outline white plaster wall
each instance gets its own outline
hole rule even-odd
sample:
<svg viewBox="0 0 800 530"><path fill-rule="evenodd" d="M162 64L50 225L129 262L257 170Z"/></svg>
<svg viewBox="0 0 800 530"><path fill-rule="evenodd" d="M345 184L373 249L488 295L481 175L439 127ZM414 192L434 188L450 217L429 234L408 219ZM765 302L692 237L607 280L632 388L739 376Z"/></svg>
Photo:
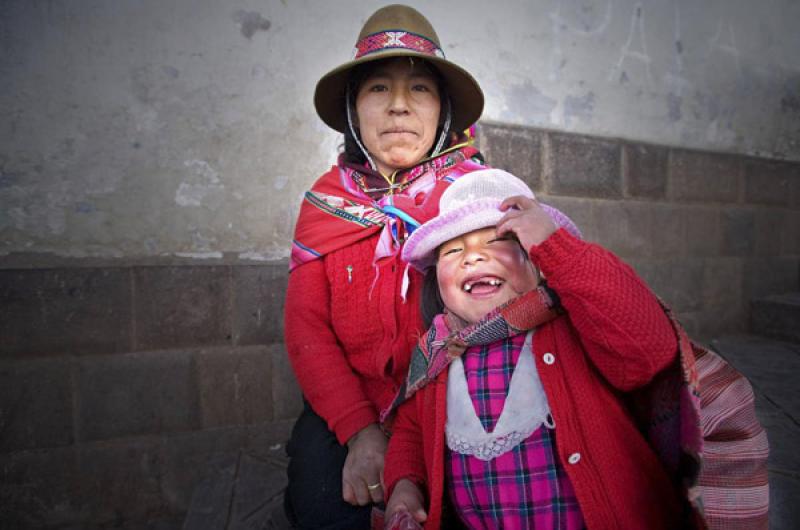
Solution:
<svg viewBox="0 0 800 530"><path fill-rule="evenodd" d="M0 256L28 252L79 257L178 256L270 260L286 257L301 194L334 160L339 138L316 117L311 101L315 82L324 72L348 58L357 33L367 16L386 2L330 0L4 0L0 5ZM704 0L512 0L506 1L440 0L427 2L409 1L433 21L449 57L469 69L483 85L488 100L483 119L666 144L800 160L800 3L795 0Z"/></svg>

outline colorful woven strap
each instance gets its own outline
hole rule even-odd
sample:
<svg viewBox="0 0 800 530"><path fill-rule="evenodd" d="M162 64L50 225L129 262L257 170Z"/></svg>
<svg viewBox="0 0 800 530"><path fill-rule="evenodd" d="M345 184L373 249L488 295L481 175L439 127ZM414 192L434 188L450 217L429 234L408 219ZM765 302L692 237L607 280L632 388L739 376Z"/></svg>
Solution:
<svg viewBox="0 0 800 530"><path fill-rule="evenodd" d="M422 54L441 58L445 57L444 53L440 47L433 41L423 36L405 31L393 30L395 31L384 31L368 35L356 43L353 53L353 59L357 59L376 52L393 49L405 49L417 52Z"/></svg>

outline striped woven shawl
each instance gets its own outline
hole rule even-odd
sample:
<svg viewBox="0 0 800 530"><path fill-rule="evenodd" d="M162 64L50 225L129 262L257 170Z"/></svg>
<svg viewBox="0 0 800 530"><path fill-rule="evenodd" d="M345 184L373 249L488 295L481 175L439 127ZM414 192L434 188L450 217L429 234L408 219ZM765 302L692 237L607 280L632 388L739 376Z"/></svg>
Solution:
<svg viewBox="0 0 800 530"><path fill-rule="evenodd" d="M692 469L693 465L685 454L679 456L673 451L656 448L664 463L673 465L683 479L689 501L695 514L693 526L715 530L766 530L768 526L768 510L769 498L767 464L769 450L766 432L756 417L754 392L748 380L718 354L691 341L668 307L663 306L672 323L678 338L684 386L699 398L699 425L702 442L698 469ZM691 424L683 423L681 427L683 443L698 436ZM648 433L651 444L658 443L661 432L656 426L655 432ZM653 416L649 421L658 423L659 417ZM670 456L679 460L670 462Z"/></svg>

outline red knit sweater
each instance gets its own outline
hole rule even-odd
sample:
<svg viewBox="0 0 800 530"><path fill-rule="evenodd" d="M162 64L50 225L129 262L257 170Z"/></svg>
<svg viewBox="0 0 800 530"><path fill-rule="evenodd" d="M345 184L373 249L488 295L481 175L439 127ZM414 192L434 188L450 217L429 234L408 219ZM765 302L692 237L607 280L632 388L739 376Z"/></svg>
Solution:
<svg viewBox="0 0 800 530"><path fill-rule="evenodd" d="M285 340L290 361L304 395L316 413L323 418L342 444L367 425L378 421L378 413L389 404L406 375L411 352L418 339L422 326L419 310L419 294L422 276L413 269L409 269L410 282L406 302L401 299L401 288L405 265L399 258L383 258L377 272L372 263L378 236L375 235L296 268L289 276L285 312Z"/></svg>
<svg viewBox="0 0 800 530"><path fill-rule="evenodd" d="M557 451L575 489L588 529L666 529L679 527L680 506L670 480L620 402L619 393L645 385L654 374L674 360L678 347L671 324L651 292L629 267L601 247L574 238L561 229L530 252L568 313L540 327L534 335L533 349L537 367L556 425ZM398 480L406 477L424 485L429 497L427 529L438 529L443 508L447 369L398 409L387 453L384 478L390 493Z"/></svg>

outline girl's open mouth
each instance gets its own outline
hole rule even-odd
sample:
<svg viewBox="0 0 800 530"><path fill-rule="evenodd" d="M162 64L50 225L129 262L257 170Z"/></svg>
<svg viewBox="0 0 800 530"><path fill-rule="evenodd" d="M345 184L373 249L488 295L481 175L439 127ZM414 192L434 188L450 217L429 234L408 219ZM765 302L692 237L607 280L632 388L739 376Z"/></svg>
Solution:
<svg viewBox="0 0 800 530"><path fill-rule="evenodd" d="M505 283L502 279L495 276L490 276L485 276L468 278L462 285L462 290L467 293L474 295L482 295L491 294L499 290L501 286Z"/></svg>

